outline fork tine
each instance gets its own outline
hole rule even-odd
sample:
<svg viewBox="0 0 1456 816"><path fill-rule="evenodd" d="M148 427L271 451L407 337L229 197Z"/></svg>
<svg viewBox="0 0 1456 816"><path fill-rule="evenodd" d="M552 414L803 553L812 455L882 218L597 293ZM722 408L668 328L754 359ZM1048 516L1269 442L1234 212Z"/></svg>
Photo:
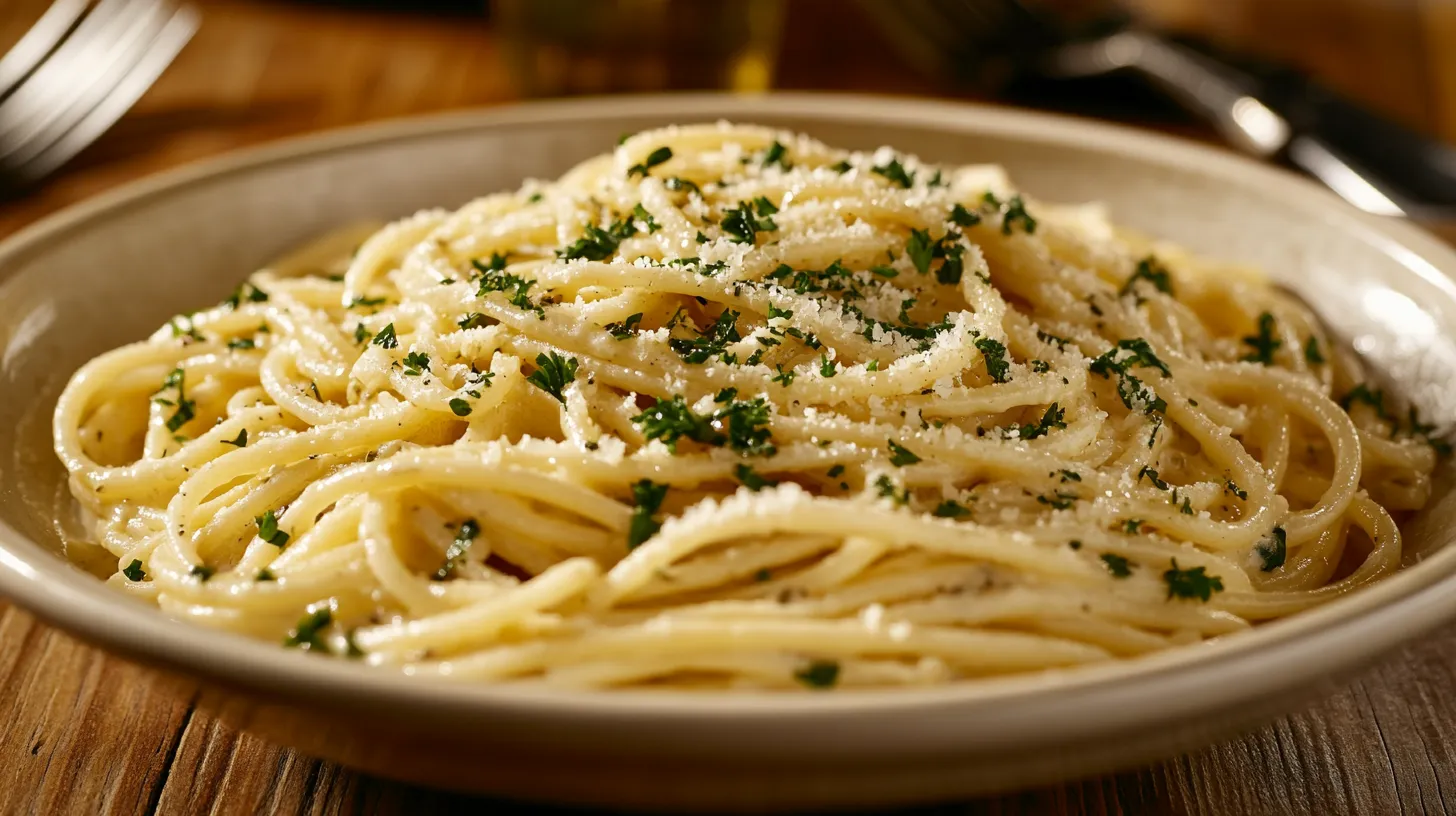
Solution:
<svg viewBox="0 0 1456 816"><path fill-rule="evenodd" d="M45 57L50 54L72 29L87 10L89 0L54 0L47 10L10 50L0 57L0 100L8 95L20 81L31 74Z"/></svg>
<svg viewBox="0 0 1456 816"><path fill-rule="evenodd" d="M49 174L68 161L108 129L149 89L196 32L201 16L190 8L185 7L178 10L142 52L139 60L129 68L115 87L70 130L60 133L48 144L39 147L33 157L12 174L23 183L32 183Z"/></svg>
<svg viewBox="0 0 1456 816"><path fill-rule="evenodd" d="M124 75L123 69L137 59L136 52L148 43L166 22L166 8L153 0L116 0L108 4L103 0L79 26L74 34L7 99L0 106L0 159L23 152L26 144L54 128L67 129L95 105Z"/></svg>

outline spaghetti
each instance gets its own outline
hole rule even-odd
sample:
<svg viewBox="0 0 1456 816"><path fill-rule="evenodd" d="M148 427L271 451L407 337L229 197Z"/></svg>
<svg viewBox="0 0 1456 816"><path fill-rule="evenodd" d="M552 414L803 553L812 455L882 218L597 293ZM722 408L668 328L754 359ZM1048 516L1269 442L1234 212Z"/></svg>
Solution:
<svg viewBox="0 0 1456 816"><path fill-rule="evenodd" d="M995 166L937 166L888 149L847 153L793 133L722 124L644 131L553 181L404 219L373 232L336 235L254 275L220 306L175 319L149 339L99 356L74 375L55 410L55 445L100 545L116 557L115 585L178 618L420 674L559 685L790 688L930 683L1129 657L1222 635L1321 603L1398 569L1402 540L1390 513L1423 506L1440 442L1371 385L1304 306L1252 274L1114 229L1099 208L1051 206L1021 197Z"/></svg>

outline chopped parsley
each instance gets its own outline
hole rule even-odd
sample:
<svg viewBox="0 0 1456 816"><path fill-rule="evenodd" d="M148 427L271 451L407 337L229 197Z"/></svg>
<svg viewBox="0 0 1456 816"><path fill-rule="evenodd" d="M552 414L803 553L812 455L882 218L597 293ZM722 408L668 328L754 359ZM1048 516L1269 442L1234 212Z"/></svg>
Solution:
<svg viewBox="0 0 1456 816"><path fill-rule="evenodd" d="M797 375L795 371L791 369L787 370L783 369L782 365L775 365L775 370L778 372L776 376L772 377L770 381L780 383L785 387L789 386Z"/></svg>
<svg viewBox="0 0 1456 816"><path fill-rule="evenodd" d="M1243 337L1242 342L1251 347L1252 351L1240 359L1243 361L1260 363L1267 366L1274 364L1273 354L1282 346L1282 341L1274 337L1275 319L1269 312L1264 312L1258 317L1257 326L1257 334Z"/></svg>
<svg viewBox="0 0 1456 816"><path fill-rule="evenodd" d="M631 178L635 175L649 176L651 169L666 162L672 158L673 154L671 148L664 146L651 151L643 162L631 166L627 172L627 178Z"/></svg>
<svg viewBox="0 0 1456 816"><path fill-rule="evenodd" d="M662 228L661 226L645 208L641 203L637 203L632 212L634 217L643 222L644 227L648 233L654 233Z"/></svg>
<svg viewBox="0 0 1456 816"><path fill-rule="evenodd" d="M932 512L933 516L943 518L959 518L970 515L971 511L967 508L955 501L951 500L943 500Z"/></svg>
<svg viewBox="0 0 1456 816"><path fill-rule="evenodd" d="M1260 569L1264 572L1269 572L1283 566L1286 560L1286 532L1282 526L1275 526L1268 537L1261 540L1255 547L1255 553L1259 556L1261 564Z"/></svg>
<svg viewBox="0 0 1456 816"><path fill-rule="evenodd" d="M933 259L938 242L932 241L927 231L913 229L906 245L906 252L919 273L926 274Z"/></svg>
<svg viewBox="0 0 1456 816"><path fill-rule="evenodd" d="M410 352L406 357L404 361L404 375L409 376L421 376L423 371L428 371L430 366L430 359L428 355L418 352Z"/></svg>
<svg viewBox="0 0 1456 816"><path fill-rule="evenodd" d="M836 363L828 358L827 354L822 355L820 370L821 376L825 378L833 378L836 374Z"/></svg>
<svg viewBox="0 0 1456 816"><path fill-rule="evenodd" d="M649 539L659 530L661 525L654 517L662 505L669 488L666 484L660 485L644 478L631 486L635 506L629 524L627 546L628 550L634 549Z"/></svg>
<svg viewBox="0 0 1456 816"><path fill-rule="evenodd" d="M909 491L896 485L894 481L887 475L881 475L874 483L878 497L892 499L896 504L903 505L909 502Z"/></svg>
<svg viewBox="0 0 1456 816"><path fill-rule="evenodd" d="M376 345L386 349L393 349L398 347L398 342L395 328L393 323L391 322L378 332L371 342Z"/></svg>
<svg viewBox="0 0 1456 816"><path fill-rule="evenodd" d="M354 331L354 341L358 344L366 343L370 337L370 333L363 323L356 323ZM472 316L479 316L472 312Z"/></svg>
<svg viewBox="0 0 1456 816"><path fill-rule="evenodd" d="M297 648L306 651L326 651L326 646L321 632L333 622L332 609L325 603L311 610L301 618L283 641L283 646Z"/></svg>
<svg viewBox="0 0 1456 816"><path fill-rule="evenodd" d="M674 338L669 340L670 347L682 356L685 362L692 364L702 364L714 356L725 362L733 362L726 353L726 346L742 339L736 327L736 322L740 315L734 311L725 309L708 329L698 337L690 339Z"/></svg>
<svg viewBox="0 0 1456 816"><path fill-rule="evenodd" d="M159 404L175 407L175 411L167 420L165 424L167 430L175 434L185 425L196 417L196 402L185 397L185 371L179 366L167 375L159 392L174 387L177 393L175 401L161 397L154 397L153 401Z"/></svg>
<svg viewBox="0 0 1456 816"><path fill-rule="evenodd" d="M198 578L200 582L205 583L216 574L215 568L205 565L197 565L192 567L189 573L190 576Z"/></svg>
<svg viewBox="0 0 1456 816"><path fill-rule="evenodd" d="M1170 569L1163 573L1163 579L1168 587L1167 599L1179 598L1192 599L1196 598L1205 602L1209 600L1214 592L1221 592L1224 588L1220 577L1207 575L1203 566L1185 570L1179 568L1176 559L1172 559Z"/></svg>
<svg viewBox="0 0 1456 816"><path fill-rule="evenodd" d="M464 417L468 416L472 413L473 409L471 405L466 399L455 397L449 400L448 404L452 412L459 417Z"/></svg>
<svg viewBox="0 0 1456 816"><path fill-rule="evenodd" d="M829 478L837 478L843 475L846 469L843 464L836 464L827 471L826 474Z"/></svg>
<svg viewBox="0 0 1456 816"><path fill-rule="evenodd" d="M692 181L677 177L670 177L665 180L664 185L669 191L677 192L684 191L701 196L702 194L700 187Z"/></svg>
<svg viewBox="0 0 1456 816"><path fill-rule="evenodd" d="M1050 496L1044 495L1038 495L1036 498L1038 503L1049 506L1055 510L1062 510L1071 509L1080 497L1074 493L1065 493L1061 491L1057 491Z"/></svg>
<svg viewBox="0 0 1456 816"><path fill-rule="evenodd" d="M1325 363L1326 359L1321 351L1318 340L1315 336L1311 335L1308 339L1304 347L1304 355L1307 363L1312 366L1321 365Z"/></svg>
<svg viewBox="0 0 1456 816"><path fill-rule="evenodd" d="M145 579L146 575L142 562L138 559L133 559L126 568L122 570L122 574L129 580L135 582L139 582Z"/></svg>
<svg viewBox="0 0 1456 816"><path fill-rule="evenodd" d="M254 580L258 582L267 582L276 581L277 579L274 573L269 568L262 568L256 575Z"/></svg>
<svg viewBox="0 0 1456 816"><path fill-rule="evenodd" d="M241 448L247 446L248 436L247 429L241 429L236 437L232 440L222 440L224 444L229 444Z"/></svg>
<svg viewBox="0 0 1456 816"><path fill-rule="evenodd" d="M847 160L841 160L841 161L829 166L829 169L841 174L847 173L854 168Z"/></svg>
<svg viewBox="0 0 1456 816"><path fill-rule="evenodd" d="M1382 389L1371 389L1367 383L1360 383L1344 396L1339 404L1347 413L1355 403L1363 403L1370 406L1378 417L1394 423L1395 419L1387 410L1385 403L1385 396Z"/></svg>
<svg viewBox="0 0 1456 816"><path fill-rule="evenodd" d="M473 518L462 522L453 541L446 550L445 559L442 565L432 576L434 580L445 580L451 576L458 564L464 557L480 532L478 524Z"/></svg>
<svg viewBox="0 0 1456 816"><path fill-rule="evenodd" d="M735 468L735 478L744 486L754 492L760 491L765 488L776 486L778 482L764 477L748 464L740 463Z"/></svg>
<svg viewBox="0 0 1456 816"><path fill-rule="evenodd" d="M979 224L982 220L980 214L970 211L961 204L957 202L953 207L949 216L950 221L960 227L964 228L973 226Z"/></svg>
<svg viewBox="0 0 1456 816"><path fill-rule="evenodd" d="M775 140L765 152L761 160L761 165L766 168L770 166L777 165L785 170L791 169L792 165L787 159L787 149L785 145Z"/></svg>
<svg viewBox="0 0 1456 816"><path fill-rule="evenodd" d="M223 302L232 309L236 309L246 302L265 302L269 300L269 295L249 282L245 281Z"/></svg>
<svg viewBox="0 0 1456 816"><path fill-rule="evenodd" d="M360 307L370 308L380 306L388 302L388 299L384 297L379 297L357 296L349 303L347 308L352 309Z"/></svg>
<svg viewBox="0 0 1456 816"><path fill-rule="evenodd" d="M1137 564L1122 556L1111 553L1104 553L1100 555L1100 559L1104 564L1111 575L1115 578L1125 578L1130 577L1132 568Z"/></svg>
<svg viewBox="0 0 1456 816"><path fill-rule="evenodd" d="M1145 477L1149 480L1153 486L1162 491L1166 491L1170 488L1167 482L1159 478L1158 471L1148 466L1143 466L1139 472L1136 481L1141 482Z"/></svg>
<svg viewBox="0 0 1456 816"><path fill-rule="evenodd" d="M289 534L279 529L275 511L270 509L262 515L255 518L258 538L281 549L286 545L290 538Z"/></svg>
<svg viewBox="0 0 1456 816"><path fill-rule="evenodd" d="M256 348L256 341L251 338L233 338L228 341L227 346L230 350L250 350Z"/></svg>
<svg viewBox="0 0 1456 816"><path fill-rule="evenodd" d="M757 232L777 231L778 227L770 216L777 212L777 208L765 198L759 197L752 202L740 202L737 206L725 210L720 226L735 242L751 244L755 243Z"/></svg>
<svg viewBox="0 0 1456 816"><path fill-rule="evenodd" d="M814 689L826 689L834 687L838 682L840 671L839 663L832 661L813 661L804 668L796 672L794 676L796 680L807 687Z"/></svg>
<svg viewBox="0 0 1456 816"><path fill-rule="evenodd" d="M974 340L974 345L982 354L988 373L995 383L1006 383L1009 379L1009 364L1006 359L1007 348L1000 342L988 337L982 337Z"/></svg>
<svg viewBox="0 0 1456 816"><path fill-rule="evenodd" d="M526 380L549 394L564 405L564 388L574 380L578 367L578 361L575 357L564 358L552 350L549 354L538 354L535 360L537 368Z"/></svg>
<svg viewBox="0 0 1456 816"><path fill-rule="evenodd" d="M1234 482L1231 479L1225 478L1225 489L1240 499L1246 500L1248 499L1248 495L1247 491L1242 489Z"/></svg>
<svg viewBox="0 0 1456 816"><path fill-rule="evenodd" d="M890 463L897 467L901 467L922 462L921 457L892 440L887 440L887 445L891 454L890 459Z"/></svg>
<svg viewBox="0 0 1456 816"><path fill-rule="evenodd" d="M711 420L714 425L727 430L727 442L732 449L744 456L775 456L778 450L772 443L769 425L771 420L770 404L760 397L750 401L731 401L712 415Z"/></svg>
<svg viewBox="0 0 1456 816"><path fill-rule="evenodd" d="M986 192L983 197L983 202L992 209L999 211L1002 217L1002 234L1007 235L1012 234L1013 226L1019 223L1026 234L1031 234L1035 232L1037 225L1036 220L1026 211L1024 201L1020 195L1014 195L1005 202L1000 201L992 192Z"/></svg>
<svg viewBox="0 0 1456 816"><path fill-rule="evenodd" d="M666 401L660 400L630 420L639 425L647 440L661 440L671 452L676 453L678 440L685 438L705 444L721 445L725 438L713 428L711 418L698 415L687 404L683 396L679 394Z"/></svg>
<svg viewBox="0 0 1456 816"><path fill-rule="evenodd" d="M1124 523L1123 528L1123 532L1130 534L1138 534L1142 531L1143 519L1127 519Z"/></svg>
<svg viewBox="0 0 1456 816"><path fill-rule="evenodd" d="M1119 341L1115 347L1093 360L1088 367L1090 372L1106 378L1117 375L1117 393L1126 407L1146 413L1166 411L1167 403L1129 371L1139 366L1159 369L1165 376L1171 376L1169 369L1155 354L1146 340L1136 338Z"/></svg>
<svg viewBox="0 0 1456 816"><path fill-rule="evenodd" d="M885 178L892 183L907 189L914 185L914 173L906 171L897 157L884 165L871 167L872 172Z"/></svg>
<svg viewBox="0 0 1456 816"><path fill-rule="evenodd" d="M1031 440L1048 434L1054 428L1064 429L1068 426L1064 420L1064 410L1054 401L1048 407L1046 411L1038 422L1011 426L1010 430L1016 431L1019 438L1023 440Z"/></svg>
<svg viewBox="0 0 1456 816"><path fill-rule="evenodd" d="M1174 294L1169 272L1152 255L1138 261L1134 272L1128 279L1120 290L1119 295L1136 294L1135 286L1139 280L1146 281L1159 291L1171 296Z"/></svg>
<svg viewBox="0 0 1456 816"><path fill-rule="evenodd" d="M631 315L620 322L615 322L607 324L604 328L618 340L625 340L631 338L634 334L643 317L643 313L639 312Z"/></svg>

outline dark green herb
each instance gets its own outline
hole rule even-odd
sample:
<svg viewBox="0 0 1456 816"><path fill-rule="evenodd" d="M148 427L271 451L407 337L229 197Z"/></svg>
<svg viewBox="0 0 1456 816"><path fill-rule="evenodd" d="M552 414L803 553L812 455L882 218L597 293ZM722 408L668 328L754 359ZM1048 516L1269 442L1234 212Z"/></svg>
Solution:
<svg viewBox="0 0 1456 816"><path fill-rule="evenodd" d="M236 437L232 440L223 440L224 445L225 444L233 445L240 448L247 446L248 436L247 429L241 429Z"/></svg>
<svg viewBox="0 0 1456 816"><path fill-rule="evenodd" d="M678 440L685 438L705 444L720 445L726 440L723 435L714 430L711 418L698 415L687 404L682 395L675 395L669 400L660 400L630 420L640 426L645 437L649 440L660 440L675 454Z"/></svg>
<svg viewBox="0 0 1456 816"><path fill-rule="evenodd" d="M363 323L357 323L354 332L354 338L355 342L361 344L367 342L370 336L370 333Z"/></svg>
<svg viewBox="0 0 1456 816"><path fill-rule="evenodd" d="M1058 510L1063 510L1072 508L1080 497L1074 493L1065 493L1061 491L1057 491L1050 496L1044 495L1038 495L1036 498L1038 503L1049 506L1053 509Z"/></svg>
<svg viewBox="0 0 1456 816"><path fill-rule="evenodd" d="M754 244L758 232L776 231L778 227L770 216L778 210L769 202L761 197L751 203L741 202L735 207L725 210L720 226L735 241L741 243ZM759 208L755 216L755 206Z"/></svg>
<svg viewBox="0 0 1456 816"><path fill-rule="evenodd" d="M842 464L836 464L827 471L826 474L829 478L837 478L843 475L845 471L845 466Z"/></svg>
<svg viewBox="0 0 1456 816"><path fill-rule="evenodd" d="M713 425L727 430L727 442L732 449L744 456L761 456L770 457L776 455L778 449L771 443L771 405L761 397L750 401L734 401L714 413L710 419Z"/></svg>
<svg viewBox="0 0 1456 816"><path fill-rule="evenodd" d="M198 565L191 568L189 572L190 576L198 578L200 582L205 583L216 574L215 568L205 565Z"/></svg>
<svg viewBox="0 0 1456 816"><path fill-rule="evenodd" d="M903 505L909 503L909 490L898 487L888 475L881 475L875 482L876 491L880 497L892 499L896 504Z"/></svg>
<svg viewBox="0 0 1456 816"><path fill-rule="evenodd" d="M1141 532L1143 521L1142 519L1129 519L1124 522L1123 531L1128 534L1137 534Z"/></svg>
<svg viewBox="0 0 1456 816"><path fill-rule="evenodd" d="M537 369L526 379L564 404L564 388L570 383L574 381L578 366L578 361L575 357L564 358L552 350L549 354L538 354L535 360Z"/></svg>
<svg viewBox="0 0 1456 816"><path fill-rule="evenodd" d="M612 257L617 251L623 237L629 237L631 233L621 229L609 231L590 224L585 226L583 236L565 247L557 251L558 258L565 260L582 259L590 261L601 261ZM626 229L630 229L629 223Z"/></svg>
<svg viewBox="0 0 1456 816"><path fill-rule="evenodd" d="M873 275L888 279L898 277L898 271L888 266L873 266L869 270Z"/></svg>
<svg viewBox="0 0 1456 816"><path fill-rule="evenodd" d="M223 302L232 309L236 309L246 302L266 302L270 296L250 282L245 281Z"/></svg>
<svg viewBox="0 0 1456 816"><path fill-rule="evenodd" d="M135 582L139 582L145 579L146 573L140 560L134 559L126 568L122 570L122 574L129 580Z"/></svg>
<svg viewBox="0 0 1456 816"><path fill-rule="evenodd" d="M822 356L820 370L821 376L825 378L833 378L836 374L836 363L828 358L826 354Z"/></svg>
<svg viewBox="0 0 1456 816"><path fill-rule="evenodd" d="M1064 338L1045 332L1041 330L1037 330L1037 335L1038 339L1046 343L1056 345L1059 349L1063 349L1072 342L1070 339Z"/></svg>
<svg viewBox="0 0 1456 816"><path fill-rule="evenodd" d="M660 523L654 518L663 502L670 486L665 484L660 485L644 478L631 486L635 506L630 520L627 544L628 551L634 549L652 537L660 528Z"/></svg>
<svg viewBox="0 0 1456 816"><path fill-rule="evenodd" d="M778 482L764 477L757 473L751 465L739 463L735 468L735 476L740 483L755 493L767 487L777 486Z"/></svg>
<svg viewBox="0 0 1456 816"><path fill-rule="evenodd" d="M472 412L473 408L469 402L462 398L456 397L450 399L448 403L449 407L456 416L461 417L469 416Z"/></svg>
<svg viewBox="0 0 1456 816"><path fill-rule="evenodd" d="M934 509L932 514L937 517L944 518L958 518L970 515L971 511L967 508L955 501L951 500L944 500Z"/></svg>
<svg viewBox="0 0 1456 816"><path fill-rule="evenodd" d="M318 605L301 618L283 641L283 646L297 648L306 651L326 651L327 648L321 632L333 622L331 609L326 605Z"/></svg>
<svg viewBox="0 0 1456 816"><path fill-rule="evenodd" d="M701 196L702 192L699 186L693 182L679 177L670 177L664 181L664 186L670 191L677 192L684 191Z"/></svg>
<svg viewBox="0 0 1456 816"><path fill-rule="evenodd" d="M263 568L255 575L255 581L262 582L269 582L277 580L275 575L269 568Z"/></svg>
<svg viewBox="0 0 1456 816"><path fill-rule="evenodd" d="M255 518L258 538L281 549L285 547L290 538L288 534L279 529L275 511L270 509L262 515Z"/></svg>
<svg viewBox="0 0 1456 816"><path fill-rule="evenodd" d="M398 344L395 327L392 321L376 334L372 341L373 344L386 349L392 349L397 348Z"/></svg>
<svg viewBox="0 0 1456 816"><path fill-rule="evenodd" d="M430 366L430 359L428 355L418 352L410 352L406 357L404 361L404 369L403 373L407 376L421 376L423 371L428 371Z"/></svg>
<svg viewBox="0 0 1456 816"><path fill-rule="evenodd" d="M649 234L654 233L662 227L645 208L640 202L633 209L634 217L643 222L644 227Z"/></svg>
<svg viewBox="0 0 1456 816"><path fill-rule="evenodd" d="M771 378L771 381L781 383L784 387L788 387L793 381L797 375L793 369L785 370L781 364L774 367L777 372L776 376Z"/></svg>
<svg viewBox="0 0 1456 816"><path fill-rule="evenodd" d="M636 175L648 176L652 168L664 163L672 158L673 152L669 147L663 146L650 152L643 162L631 166L627 172L627 178L631 178Z"/></svg>
<svg viewBox="0 0 1456 816"><path fill-rule="evenodd" d="M1231 480L1226 478L1225 481L1225 489L1240 499L1247 500L1248 496L1248 493Z"/></svg>
<svg viewBox="0 0 1456 816"><path fill-rule="evenodd" d="M1340 400L1341 408L1348 412L1355 403L1363 403L1368 405L1373 409L1377 416L1393 423L1396 421L1393 415L1389 413L1385 405L1385 397L1382 389L1371 389L1365 382L1357 385Z"/></svg>
<svg viewBox="0 0 1456 816"><path fill-rule="evenodd" d="M843 160L833 165L828 168L840 174L846 173L853 169L851 164L846 160Z"/></svg>
<svg viewBox="0 0 1456 816"><path fill-rule="evenodd" d="M1135 286L1138 281L1143 280L1148 282L1157 290L1170 296L1174 294L1169 272L1151 255L1137 262L1135 271L1128 279L1119 292L1120 296L1131 293L1135 294Z"/></svg>
<svg viewBox="0 0 1456 816"><path fill-rule="evenodd" d="M992 192L986 192L983 197L984 203L993 209L999 211L1002 216L1002 234L1011 235L1014 225L1019 223L1027 234L1035 233L1037 221L1026 211L1024 201L1020 195L1014 195L1005 202L1000 201Z"/></svg>
<svg viewBox="0 0 1456 816"><path fill-rule="evenodd" d="M624 321L609 323L604 327L618 340L626 340L633 336L643 317L643 313L639 312L628 316Z"/></svg>
<svg viewBox="0 0 1456 816"><path fill-rule="evenodd" d="M1272 314L1265 312L1258 317L1256 335L1243 337L1242 342L1252 348L1252 352L1240 359L1244 361L1260 363L1267 366L1274 364L1273 354L1282 346L1282 341L1274 337L1275 319Z"/></svg>
<svg viewBox="0 0 1456 816"><path fill-rule="evenodd" d="M814 661L795 673L794 678L807 687L815 689L825 689L832 688L837 684L840 672L840 667L838 663L833 661Z"/></svg>
<svg viewBox="0 0 1456 816"><path fill-rule="evenodd" d="M1130 373L1131 368L1148 367L1159 369L1165 376L1171 376L1169 369L1156 355L1146 341L1140 338L1119 341L1115 347L1092 361L1088 370L1105 378L1117 374L1117 389L1119 396L1126 407L1146 413L1166 411L1166 401L1144 385L1142 381Z"/></svg>
<svg viewBox="0 0 1456 816"><path fill-rule="evenodd" d="M472 517L462 522L453 541L446 550L445 559L442 565L433 576L434 580L441 581L450 577L459 563L464 557L472 545L479 533L479 525Z"/></svg>
<svg viewBox="0 0 1456 816"><path fill-rule="evenodd" d="M1203 566L1185 570L1179 568L1174 558L1170 568L1162 576L1168 587L1168 599L1176 598L1197 599L1207 602L1214 592L1221 592L1224 588L1220 577L1207 575Z"/></svg>
<svg viewBox="0 0 1456 816"><path fill-rule="evenodd" d="M921 457L893 441L894 440L887 440L887 445L891 454L890 459L890 463L897 467L902 467L921 462Z"/></svg>
<svg viewBox="0 0 1456 816"><path fill-rule="evenodd" d="M1311 335L1308 339L1304 347L1304 355L1307 363L1312 366L1325 364L1326 360L1321 351L1318 340L1315 336Z"/></svg>
<svg viewBox="0 0 1456 816"><path fill-rule="evenodd" d="M754 573L754 580L757 582L768 582L771 578L771 571L767 568L762 568Z"/></svg>
<svg viewBox="0 0 1456 816"><path fill-rule="evenodd" d="M1132 567L1137 566L1128 559L1119 555L1111 553L1104 553L1100 555L1100 559L1114 578L1125 578L1130 577Z"/></svg>
<svg viewBox="0 0 1456 816"><path fill-rule="evenodd" d="M1006 383L1009 379L1009 364L1006 358L1006 347L998 341L988 337L981 337L974 340L974 345L982 354L988 373L995 383Z"/></svg>
<svg viewBox="0 0 1456 816"><path fill-rule="evenodd" d="M357 296L349 303L347 308L352 309L361 307L370 308L380 306L388 302L388 299L384 297L379 297Z"/></svg>
<svg viewBox="0 0 1456 816"><path fill-rule="evenodd" d="M1148 466L1143 466L1138 474L1137 479L1140 483L1145 477L1151 482L1153 486L1160 490L1166 491L1170 488L1167 482L1159 478L1159 472Z"/></svg>
<svg viewBox="0 0 1456 816"><path fill-rule="evenodd" d="M765 152L762 158L761 163L763 167L768 167L776 164L785 170L791 169L792 165L787 159L787 148L776 139Z"/></svg>
<svg viewBox="0 0 1456 816"><path fill-rule="evenodd" d="M228 341L227 347L232 350L250 350L256 348L256 341L251 338L233 338Z"/></svg>
<svg viewBox="0 0 1456 816"><path fill-rule="evenodd" d="M898 159L893 159L885 165L871 167L871 172L878 174L894 184L907 189L914 185L914 173L908 173Z"/></svg>
<svg viewBox="0 0 1456 816"><path fill-rule="evenodd" d="M682 356L685 362L692 364L701 364L714 357L730 362L726 358L726 346L742 339L736 327L736 322L740 315L734 311L725 309L708 329L698 337L690 339L674 338L669 340L670 347Z"/></svg>
<svg viewBox="0 0 1456 816"><path fill-rule="evenodd" d="M938 242L931 240L928 231L912 229L906 245L906 252L919 273L926 274L933 259Z"/></svg>
<svg viewBox="0 0 1456 816"><path fill-rule="evenodd" d="M1286 560L1286 532L1282 526L1275 526L1268 537L1261 540L1255 547L1255 553L1259 556L1261 563L1261 571L1270 572L1284 565Z"/></svg>
<svg viewBox="0 0 1456 816"><path fill-rule="evenodd" d="M1071 470L1063 469L1058 471L1055 475L1059 474L1061 483L1065 483L1070 481L1075 482L1081 482L1082 478L1080 474Z"/></svg>
<svg viewBox="0 0 1456 816"><path fill-rule="evenodd" d="M1050 430L1057 428L1064 429L1068 426L1064 420L1064 410L1055 402L1049 405L1046 411L1038 422L1011 426L1010 430L1018 431L1018 437L1023 440L1031 440L1048 434Z"/></svg>
<svg viewBox="0 0 1456 816"><path fill-rule="evenodd" d="M974 226L980 223L982 219L980 215L967 209L958 202L953 207L949 216L949 220L958 226L964 228Z"/></svg>

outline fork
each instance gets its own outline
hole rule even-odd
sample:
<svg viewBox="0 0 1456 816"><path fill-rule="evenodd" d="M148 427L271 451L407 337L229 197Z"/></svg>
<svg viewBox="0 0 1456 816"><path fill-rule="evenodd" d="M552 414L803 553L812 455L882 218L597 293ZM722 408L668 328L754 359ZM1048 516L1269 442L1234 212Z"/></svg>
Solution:
<svg viewBox="0 0 1456 816"><path fill-rule="evenodd" d="M1077 21L1050 17L1024 0L902 0L894 4L873 0L861 0L860 6L872 14L898 46L922 71L961 82L995 87L1018 75L1051 80L1077 79L1131 71L1214 126L1232 146L1264 159L1280 161L1301 169L1366 212L1444 224L1456 221L1456 149L1411 131L1326 90L1295 72L1216 52L1204 44L1180 41L1141 28L1111 0L1087 4L1097 16Z"/></svg>
<svg viewBox="0 0 1456 816"><path fill-rule="evenodd" d="M0 61L0 189L11 191L27 188L56 170L111 127L152 85L196 32L200 16L192 9L167 0L55 0L40 19Z"/></svg>

